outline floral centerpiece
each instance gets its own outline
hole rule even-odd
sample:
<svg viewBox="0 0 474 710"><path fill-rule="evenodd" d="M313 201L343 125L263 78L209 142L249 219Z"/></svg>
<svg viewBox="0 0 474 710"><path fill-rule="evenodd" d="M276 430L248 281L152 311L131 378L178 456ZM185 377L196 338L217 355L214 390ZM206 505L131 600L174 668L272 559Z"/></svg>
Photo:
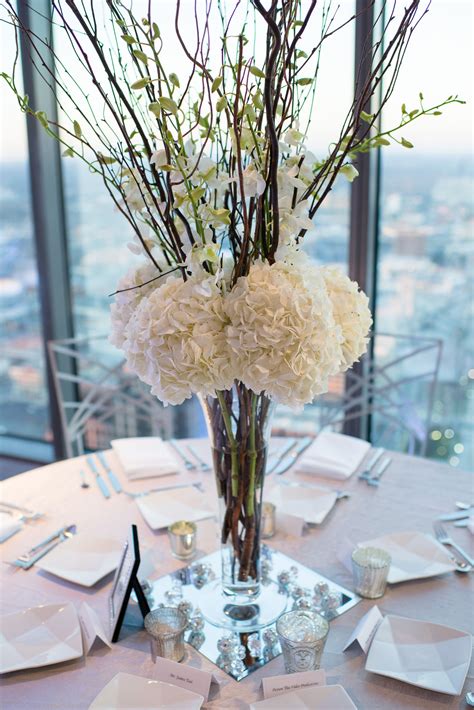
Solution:
<svg viewBox="0 0 474 710"><path fill-rule="evenodd" d="M112 342L124 351L129 366L164 404L179 404L196 393L201 398L207 418L222 516L223 581L226 592L251 599L258 593L260 515L271 412L274 402L300 408L328 389L328 378L349 368L366 350L371 320L367 297L340 269L314 264L304 253L305 234L314 227L318 211L337 179L356 179L358 154L396 142L409 149L413 146L402 134L409 124L423 116L437 116L442 105L459 101L456 96L428 109L421 94L418 106L411 110L402 105L400 124L382 131L379 114L392 92L407 45L426 7L413 0L396 16L394 7L374 18L377 41L368 40L369 69L358 73L354 97L348 102L347 115L326 155L316 157L307 147L309 127L317 108L316 91L321 52L331 36L356 19L354 15L339 22L338 9L314 0L273 0L264 6L260 0L219 2L175 2L174 33L164 36L151 2L144 17L134 15L131 3L108 0L106 18L97 17L97 6L65 0L53 0L55 30L68 38L81 72L78 79L47 41L29 32L8 2L11 20L23 33L39 72L59 98L63 119L52 119L18 92L14 76L2 75L17 94L21 109L39 120L47 132L63 143L65 157L79 157L101 176L113 201L135 233L130 248L143 259L120 280L111 310ZM191 11L195 28L191 39L183 37L183 13ZM186 71L166 66L175 51ZM56 72L52 80L44 54L53 55Z"/></svg>

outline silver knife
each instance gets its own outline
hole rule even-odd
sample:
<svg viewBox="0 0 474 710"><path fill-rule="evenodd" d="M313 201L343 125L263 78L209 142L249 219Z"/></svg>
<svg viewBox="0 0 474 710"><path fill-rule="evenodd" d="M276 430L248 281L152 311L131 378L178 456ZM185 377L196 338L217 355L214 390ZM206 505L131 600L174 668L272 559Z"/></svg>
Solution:
<svg viewBox="0 0 474 710"><path fill-rule="evenodd" d="M105 482L101 476L99 472L91 455L86 456L86 461L88 465L92 472L95 476L96 481L103 495L106 499L110 499L110 493L108 488Z"/></svg>
<svg viewBox="0 0 474 710"><path fill-rule="evenodd" d="M39 543L28 550L28 552L23 554L18 557L21 559L25 559L29 558L37 552L47 546L52 542L66 533L75 534L76 532L76 524L66 525L62 527L47 537Z"/></svg>
<svg viewBox="0 0 474 710"><path fill-rule="evenodd" d="M117 477L110 467L102 451L96 452L96 454L108 477L116 493L122 492L122 487Z"/></svg>
<svg viewBox="0 0 474 710"><path fill-rule="evenodd" d="M299 457L314 441L313 437L304 437L292 450L281 462L274 470L275 475L281 475L291 468Z"/></svg>
<svg viewBox="0 0 474 710"><path fill-rule="evenodd" d="M41 543L37 545L27 553L19 557L10 564L27 570L33 566L36 562L48 553L59 544L76 534L77 530L76 525L72 525L64 527Z"/></svg>
<svg viewBox="0 0 474 710"><path fill-rule="evenodd" d="M467 509L465 510L460 510L456 512L442 515L438 516L438 519L445 522L452 521L456 521L466 519L470 517L470 515L474 514L474 509Z"/></svg>

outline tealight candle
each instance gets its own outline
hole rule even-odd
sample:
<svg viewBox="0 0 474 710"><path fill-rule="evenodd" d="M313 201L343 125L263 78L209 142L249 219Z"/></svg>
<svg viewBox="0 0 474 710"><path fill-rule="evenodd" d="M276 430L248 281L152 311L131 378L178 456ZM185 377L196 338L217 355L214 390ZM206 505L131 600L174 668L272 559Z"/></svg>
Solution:
<svg viewBox="0 0 474 710"><path fill-rule="evenodd" d="M329 630L329 622L318 614L309 610L294 610L285 613L277 619L276 628L280 643L287 673L299 672L319 669L322 655Z"/></svg>
<svg viewBox="0 0 474 710"><path fill-rule="evenodd" d="M263 502L262 506L261 527L261 538L266 539L271 538L275 533L276 529L275 524L275 504L268 502Z"/></svg>
<svg viewBox="0 0 474 710"><path fill-rule="evenodd" d="M196 549L196 526L194 523L186 521L178 521L168 526L168 534L173 556L179 559L188 559L195 555Z"/></svg>
<svg viewBox="0 0 474 710"><path fill-rule="evenodd" d="M354 585L356 593L366 598L373 599L380 598L385 592L388 574L391 562L391 557L384 549L370 547L358 548L352 553L352 562Z"/></svg>

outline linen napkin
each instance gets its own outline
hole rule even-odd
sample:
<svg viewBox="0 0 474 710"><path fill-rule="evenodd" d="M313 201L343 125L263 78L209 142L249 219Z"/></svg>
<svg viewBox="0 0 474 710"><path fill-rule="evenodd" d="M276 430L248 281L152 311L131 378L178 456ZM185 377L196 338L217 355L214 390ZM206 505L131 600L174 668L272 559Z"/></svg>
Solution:
<svg viewBox="0 0 474 710"><path fill-rule="evenodd" d="M12 536L22 528L22 523L18 519L11 515L1 512L0 515L0 543L2 543L8 539Z"/></svg>
<svg viewBox="0 0 474 710"><path fill-rule="evenodd" d="M159 491L136 499L135 501L146 522L154 530L165 528L179 520L194 522L214 516L217 512L214 498L209 499L206 495L198 491L193 486L165 491Z"/></svg>
<svg viewBox="0 0 474 710"><path fill-rule="evenodd" d="M332 432L322 432L308 448L299 461L296 468L296 473L306 473L338 480L344 480L350 477L358 468L371 447L370 443L354 437Z"/></svg>
<svg viewBox="0 0 474 710"><path fill-rule="evenodd" d="M141 479L180 473L180 465L170 446L159 437L135 437L131 438L117 439L111 442L113 450L117 455L126 475L129 480Z"/></svg>

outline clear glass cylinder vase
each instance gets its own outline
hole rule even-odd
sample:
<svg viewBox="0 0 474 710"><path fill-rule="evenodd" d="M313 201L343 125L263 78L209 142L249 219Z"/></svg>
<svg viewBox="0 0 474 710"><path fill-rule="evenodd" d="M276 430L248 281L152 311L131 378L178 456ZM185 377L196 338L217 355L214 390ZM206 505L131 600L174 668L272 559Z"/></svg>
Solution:
<svg viewBox="0 0 474 710"><path fill-rule="evenodd" d="M262 498L268 447L271 431L272 401L263 393L257 395L240 382L236 382L231 390L218 392L215 397L201 397L212 449L213 464L219 502L222 555L222 591L237 604L251 603L258 597L260 589L260 547Z"/></svg>

